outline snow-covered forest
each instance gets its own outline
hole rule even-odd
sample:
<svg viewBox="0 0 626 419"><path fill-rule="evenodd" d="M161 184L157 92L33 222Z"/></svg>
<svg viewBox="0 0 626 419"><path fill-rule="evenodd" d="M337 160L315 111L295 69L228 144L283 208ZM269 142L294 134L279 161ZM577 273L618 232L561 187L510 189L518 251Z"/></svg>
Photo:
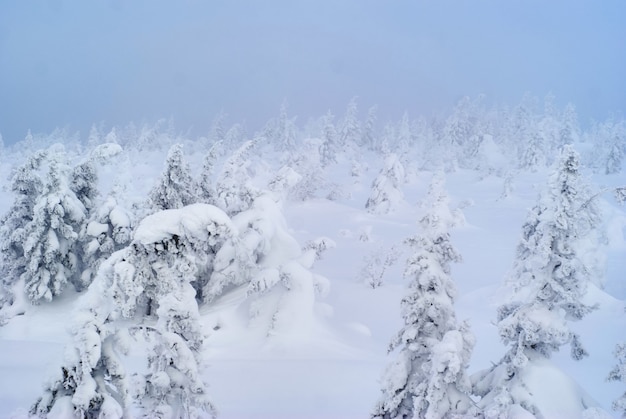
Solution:
<svg viewBox="0 0 626 419"><path fill-rule="evenodd" d="M355 100L319 116L291 115L287 101L264 126L251 128L220 113L205 136L191 136L167 120L110 127L99 123L83 135L60 129L44 134L28 133L21 142L0 146L0 417L85 417L356 418L467 417L490 418L602 418L626 416L626 207L626 122L620 118L593 121L579 120L574 104L559 108L551 95L539 99L527 94L516 104L488 105L482 96L462 98L451 110L432 117L405 113L390 121L378 117L378 108Z"/></svg>

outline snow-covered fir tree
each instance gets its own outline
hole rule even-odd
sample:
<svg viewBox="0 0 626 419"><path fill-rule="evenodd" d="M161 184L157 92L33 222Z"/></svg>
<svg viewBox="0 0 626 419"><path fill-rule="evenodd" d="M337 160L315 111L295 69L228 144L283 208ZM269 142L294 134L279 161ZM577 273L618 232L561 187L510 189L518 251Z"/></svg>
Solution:
<svg viewBox="0 0 626 419"><path fill-rule="evenodd" d="M321 160L321 164L324 166L337 162L337 155L339 151L337 145L337 133L333 121L334 117L329 110L323 118L323 125L322 140L319 148L319 152Z"/></svg>
<svg viewBox="0 0 626 419"><path fill-rule="evenodd" d="M39 170L47 157L47 152L42 150L35 153L27 158L26 162L17 168L13 173L11 179L11 190L15 196L14 201L0 221L0 325L15 315L25 310L25 303L23 298L24 288L24 280L23 276L29 264L24 251L24 242L27 236L27 227L33 220L35 207L43 190L44 184Z"/></svg>
<svg viewBox="0 0 626 419"><path fill-rule="evenodd" d="M240 147L246 138L246 133L243 125L236 123L227 130L224 136L224 139L222 143L223 149L230 151L235 150Z"/></svg>
<svg viewBox="0 0 626 419"><path fill-rule="evenodd" d="M297 173L299 177L299 181L290 188L289 198L298 201L304 201L311 198L320 196L324 191L329 195L336 186L327 180L325 171L322 169L320 150L321 145L319 139L308 139L303 142L297 151L290 154L287 165Z"/></svg>
<svg viewBox="0 0 626 419"><path fill-rule="evenodd" d="M209 134L207 138L208 143L206 145L207 148L217 143L223 143L225 136L225 132L224 123L227 116L224 112L221 112L213 119Z"/></svg>
<svg viewBox="0 0 626 419"><path fill-rule="evenodd" d="M99 193L98 188L98 175L93 160L90 159L74 167L70 175L70 188L85 207L88 213L95 207L97 198Z"/></svg>
<svg viewBox="0 0 626 419"><path fill-rule="evenodd" d="M452 171L456 170L459 165L467 167L467 161L472 155L475 148L472 144L473 139L477 137L475 129L476 119L474 115L473 104L469 97L463 97L457 104L452 114L446 119L442 129L442 136L441 140L445 145L442 151L446 153L443 156L443 162L447 170Z"/></svg>
<svg viewBox="0 0 626 419"><path fill-rule="evenodd" d="M574 104L568 103L565 108L561 117L561 127L559 133L559 146L564 146L568 144L573 144L579 140L580 136L580 126L578 120L578 116Z"/></svg>
<svg viewBox="0 0 626 419"><path fill-rule="evenodd" d="M487 417L507 417L522 409L533 415L541 415L530 391L526 389L525 378L526 372L563 346L570 344L572 359L579 360L588 355L578 335L571 329L570 322L581 319L593 309L582 301L590 281L589 273L577 251L576 243L593 226L596 214L584 203L589 203L589 195L581 178L578 153L571 146L565 146L549 181L547 190L530 212L522 229L522 237L517 247L516 259L507 286L514 291L507 302L498 308L498 329L501 337L508 349L503 359L489 370L479 373L474 378L474 392L482 397L480 404Z"/></svg>
<svg viewBox="0 0 626 419"><path fill-rule="evenodd" d="M172 145L168 152L164 170L158 182L150 193L150 199L152 207L156 210L175 209L197 202L197 187L193 179L189 166L184 159L183 148L182 144L179 143Z"/></svg>
<svg viewBox="0 0 626 419"><path fill-rule="evenodd" d="M571 347L574 358L585 356L580 341L590 339L589 328L616 306L614 274L611 270L607 289L586 289L586 281L602 287L605 270L598 256L621 245L622 211L613 209L613 201L602 202L608 237L599 232L598 196L605 191L616 191L618 201L624 201L626 188L607 187L592 195L583 182L578 156L567 146L559 159L559 147L574 143L599 178L613 186L623 166L626 140L624 120L610 119L582 132L572 107L557 109L548 97L542 112L529 96L516 108L498 107L486 113L475 100L462 99L449 117L392 118L379 137L376 133L374 107L361 125L353 99L344 118L314 117L299 128L284 106L250 145L240 123L226 132L222 113L215 121L211 133L197 141L185 134L176 134L167 122L110 127L94 126L88 137L89 155L65 129L46 135L29 133L23 142L0 149L0 193L8 210L0 220L0 327L0 350L35 347L33 341L70 341L67 353L30 413L42 417L203 417L215 414L204 380L224 382L223 394L247 397L246 382L232 393L225 386L238 384L227 376L228 370L217 367L215 380L202 366L202 357L258 356L258 349L272 356L318 354L350 358L371 355L381 324L374 305L361 308L364 302L383 301L398 291L393 283L373 292L360 288L329 323L316 321L332 309L318 299L328 289L328 281L314 272L313 264L333 242L325 237L300 246L296 237L310 237L318 227L339 240L341 267L332 253L321 267L351 280L350 261L360 261L359 250L367 255L358 279L375 289L395 272L395 261L410 255L404 274L412 284L401 302L402 328L392 344L398 356L383 375L381 399L373 414L377 417L553 417L550 388L558 391L558 407L582 413L582 419L606 418L578 386L548 358L551 353ZM463 222L462 212L451 208L443 188L443 173L435 174L426 198L411 208L403 203L399 217L366 215L347 194L367 198L370 191L361 189L374 155L391 156L401 162L375 178L367 211L378 215L398 207L405 186L439 168L463 170L455 175L455 186L474 192L480 201L463 236L482 243L505 235L488 230L514 218L536 181L547 165L559 160L546 189L524 225L516 260L506 283L512 296L499 307L497 329L505 343L495 365L473 377L471 402L465 370L473 342L466 325L454 319L454 287L450 280L450 265L457 259L446 230ZM148 209L146 178L166 149L179 140L195 164L205 152L204 167L195 175L194 200L177 200L179 209ZM425 213L424 225L441 225L442 237L424 226L402 251L380 245L403 230L405 211ZM614 363L594 350L590 361L623 388L626 345L619 344ZM21 392L27 383L19 378L27 352L15 353L16 369L6 370L6 385ZM594 372L584 384L602 404L610 405ZM56 301L29 310L28 290ZM601 310L577 325L570 323L593 309L582 302L600 300ZM68 153L64 158L57 146L24 159L27 153L62 140ZM463 296L463 307L478 315L473 305L484 290ZM77 308L69 317L68 336L56 316L66 313L68 303ZM602 333L590 351L619 332L598 328ZM339 284L334 300L344 303L349 284ZM618 415L626 415L626 394L614 401ZM490 201L490 193L503 185L505 201ZM317 211L338 217L322 221L309 218ZM55 297L72 285L81 292ZM45 359L57 357L53 345L48 345ZM494 350L482 347L476 363ZM284 218L296 220L295 231L289 229ZM217 347L207 349L209 332ZM283 215L281 201L305 201L288 204ZM50 277L49 285L31 282ZM473 276L475 267L468 266L464 274ZM484 273L497 268L485 263ZM8 166L27 162L10 172ZM352 130L345 122L353 115ZM323 202L340 196L341 202Z"/></svg>
<svg viewBox="0 0 626 419"><path fill-rule="evenodd" d="M88 148L92 149L96 147L102 143L104 136L102 133L102 127L97 125L93 124L90 129L87 140L87 144Z"/></svg>
<svg viewBox="0 0 626 419"><path fill-rule="evenodd" d="M363 123L362 141L365 147L372 151L377 149L377 140L376 136L375 129L377 118L377 106L375 105L368 110L368 114L364 124Z"/></svg>
<svg viewBox="0 0 626 419"><path fill-rule="evenodd" d="M535 106L533 99L529 96L525 95L520 104L518 104L514 110L510 120L506 127L505 135L512 150L516 150L515 161L518 169L524 169L530 160L528 159L535 153L527 153L529 146L532 145L532 151L537 150L536 141L542 140L541 136L534 137L533 135L537 128L536 113L534 110Z"/></svg>
<svg viewBox="0 0 626 419"><path fill-rule="evenodd" d="M28 298L33 302L48 301L62 292L68 282L80 287L78 279L78 259L79 255L78 236L87 215L87 210L70 187L70 170L62 153L55 153L50 156L48 171L42 191L33 209L33 219L24 227L24 242L23 246L25 269L21 275Z"/></svg>
<svg viewBox="0 0 626 419"><path fill-rule="evenodd" d="M426 196L417 203L421 208L437 208L437 216L440 222L449 227L460 227L465 225L465 217L460 207L452 207L445 185L446 183L446 176L441 168L433 173Z"/></svg>
<svg viewBox="0 0 626 419"><path fill-rule="evenodd" d="M351 99L351 100L348 104L345 115L339 126L338 133L338 141L340 149L347 150L351 149L358 145L361 145L362 141L361 134L361 128L358 116L357 102L356 97Z"/></svg>
<svg viewBox="0 0 626 419"><path fill-rule="evenodd" d="M536 131L528 132L528 140L526 144L520 147L522 148L522 154L518 166L520 169L535 172L540 168L545 167L546 151L544 147L544 142L540 132Z"/></svg>
<svg viewBox="0 0 626 419"><path fill-rule="evenodd" d="M563 127L562 120L554 104L554 95L548 94L544 99L544 107L543 114L537 116L536 126L532 129L533 134L540 137L539 143L544 150L544 165L553 163L553 156L558 156L560 150L564 145L572 143L573 137L562 136L560 131Z"/></svg>
<svg viewBox="0 0 626 419"><path fill-rule="evenodd" d="M128 403L127 375L121 357L128 352L128 344L123 333L119 333L107 319L112 310L110 299L106 298L112 284L95 281L79 301L79 306L74 314L70 331L71 342L67 347L63 363L55 376L51 378L44 388L43 393L31 407L30 413L38 417L120 418L127 414L124 408Z"/></svg>
<svg viewBox="0 0 626 419"><path fill-rule="evenodd" d="M230 215L232 215L249 208L254 198L258 195L258 191L252 184L251 178L248 172L250 164L250 154L257 143L253 140L248 140L235 151L226 161L216 182L216 187L215 204Z"/></svg>
<svg viewBox="0 0 626 419"><path fill-rule="evenodd" d="M626 125L623 120L617 121L611 119L594 125L589 135L589 140L593 142L595 146L590 156L591 163L596 165L596 168L606 174L615 174L621 172L626 152Z"/></svg>
<svg viewBox="0 0 626 419"><path fill-rule="evenodd" d="M610 372L608 378L609 381L617 381L626 385L626 343L622 343L617 345L615 349L615 356L617 360L617 364L615 366ZM626 417L626 391L622 396L615 400L613 404L613 409L621 413L622 417Z"/></svg>
<svg viewBox="0 0 626 419"><path fill-rule="evenodd" d="M82 203L85 208L85 220L79 232L79 242L83 240L97 203L97 198L99 194L98 187L98 177L93 158L88 160L74 167L70 176L70 188L75 194L78 200ZM83 253L89 249L84 247L80 250L80 245L77 254L77 267L79 274L75 283L76 287L80 290L89 285L94 274L82 274L91 269L87 266L93 263L87 253ZM104 244L104 249L108 246L103 242L101 246ZM107 256L111 254L112 250L107 252ZM96 266L91 265L92 269Z"/></svg>
<svg viewBox="0 0 626 419"><path fill-rule="evenodd" d="M109 143L119 144L120 143L119 136L115 127L113 127L106 135L104 141L104 142Z"/></svg>
<svg viewBox="0 0 626 419"><path fill-rule="evenodd" d="M466 372L474 343L474 339L467 324L457 322L454 307L456 289L451 277L451 264L461 261L461 256L450 242L449 225L446 214L450 212L446 207L447 198L432 201L428 213L420 220L421 234L408 240L413 253L407 261L404 275L409 281L408 292L401 302L404 325L391 342L389 351L400 348L398 356L388 367L382 376L382 395L372 414L373 418L436 418L474 415L473 402L469 396L471 388L470 382ZM440 190L432 195L445 196L445 192ZM435 188L443 187L438 178Z"/></svg>
<svg viewBox="0 0 626 419"><path fill-rule="evenodd" d="M98 271L100 264L116 251L125 247L131 241L132 227L131 217L126 209L119 205L116 198L111 195L96 209L92 213L82 230L79 237L82 244L82 270L80 282L82 286L89 286Z"/></svg>
<svg viewBox="0 0 626 419"><path fill-rule="evenodd" d="M396 144L394 148L399 155L402 161L406 162L408 158L408 153L412 146L414 139L414 134L412 133L411 122L409 117L408 112L404 112L402 118L398 124Z"/></svg>
<svg viewBox="0 0 626 419"><path fill-rule="evenodd" d="M199 201L205 203L214 204L215 196L216 194L213 180L216 162L222 151L223 146L221 140L211 145L209 150L203 159L203 163L198 184L199 190Z"/></svg>
<svg viewBox="0 0 626 419"><path fill-rule="evenodd" d="M216 207L204 204L195 204L180 209L160 211L141 220L130 245L115 253L102 264L94 281L79 302L68 352L57 376L50 381L42 396L32 407L31 414L44 415L61 412L80 417L121 417L138 415L148 417L197 417L214 416L215 409L207 396L206 386L202 379L200 357L205 335L200 325L195 285L211 272L213 259L210 255L212 247L222 243L233 234L233 227L227 215ZM144 368L129 369L129 363L122 359L132 355L135 365L139 359L145 362Z"/></svg>
<svg viewBox="0 0 626 419"><path fill-rule="evenodd" d="M285 100L281 105L279 116L277 120L274 133L275 135L273 139L275 147L281 151L289 151L294 149L296 140L296 130L295 123L296 117L289 118L287 113L288 109L287 101Z"/></svg>
<svg viewBox="0 0 626 419"><path fill-rule="evenodd" d="M385 159L383 167L373 182L370 195L364 207L371 213L378 214L385 214L393 211L395 206L402 201L403 197L401 187L405 180L405 172L404 167L396 154L390 154Z"/></svg>

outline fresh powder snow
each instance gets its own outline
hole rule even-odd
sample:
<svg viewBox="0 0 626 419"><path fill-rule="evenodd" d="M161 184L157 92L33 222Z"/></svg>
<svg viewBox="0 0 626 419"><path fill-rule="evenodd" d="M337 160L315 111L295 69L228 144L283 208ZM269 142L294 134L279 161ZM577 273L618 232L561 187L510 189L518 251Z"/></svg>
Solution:
<svg viewBox="0 0 626 419"><path fill-rule="evenodd" d="M626 184L622 159L614 149L614 133L621 133L621 149L626 145L625 133L609 123L586 130L569 124L565 111L548 121L541 112L525 109L513 123L503 109L486 110L463 102L433 125L406 117L379 128L370 116L361 123L354 100L341 118L328 114L302 128L286 110L255 135L238 126L227 132L216 128L207 138L185 138L148 126L133 135L121 126L93 136L92 144L67 142L62 153L50 143L59 136L38 135L28 141L48 154L37 157L18 143L0 151L0 207L3 217L2 271L7 277L37 268L33 263L20 272L19 232L44 234L31 221L42 219L50 254L27 251L64 283L43 289L33 305L20 282L2 283L0 325L0 417L24 418L65 364L81 361L95 370L115 344L130 389L138 390L127 403L105 393L100 409L114 416L156 412L210 417L213 405L219 418L367 418L386 389L400 389L408 380L409 360L399 348L388 353L389 343L404 326L402 305L411 279L402 275L413 254L411 240L426 230L420 222L429 213L449 230L449 241L462 258L445 273L454 284L454 317L469 328L461 332L451 327L427 342L432 353L428 371L439 373L448 386L450 374L473 376L499 363L508 350L497 329L498 308L509 301L518 246L530 209L545 202L538 199L554 176L560 150L568 143L580 154L580 172L589 185L599 216L595 231L582 229L576 249L591 276L581 290L581 305L594 308L577 321L548 306L529 312L528 321L546 329L564 325L559 342L566 344L576 335L589 355L578 361L570 357L569 345L548 357L536 356L516 378L524 385L511 387L511 396L494 388L484 417L498 417L500 405L513 417L580 418L620 417L611 405L624 394L624 382L606 379L619 362L613 352L626 341L625 229L626 212L612 192ZM89 156L97 171L95 207L90 208L68 182L70 168L83 162ZM86 374L80 391L59 398L48 417L71 417L76 406L99 393L105 372L92 380ZM131 316L116 305L117 280L133 282L148 267L154 279L141 279L153 297L137 295ZM179 401L172 383L176 381L205 390L209 399L158 406L156 396ZM167 181L169 162L204 184L191 188ZM480 397L464 382L451 387L468 395L478 413ZM460 352L466 332L473 334L474 346L468 361ZM185 198L174 197L168 210L168 188L184 188ZM166 185L158 195L164 201L156 207L148 198L159 184ZM76 329L77 324L90 325L98 336ZM36 218L15 211L17 205L34 213ZM458 401L449 392L441 406ZM445 195L434 193L431 183L445 189ZM175 363L177 372L161 366ZM512 401L529 399L533 406ZM445 205L433 212L439 198ZM530 121L518 119L530 112Z"/></svg>

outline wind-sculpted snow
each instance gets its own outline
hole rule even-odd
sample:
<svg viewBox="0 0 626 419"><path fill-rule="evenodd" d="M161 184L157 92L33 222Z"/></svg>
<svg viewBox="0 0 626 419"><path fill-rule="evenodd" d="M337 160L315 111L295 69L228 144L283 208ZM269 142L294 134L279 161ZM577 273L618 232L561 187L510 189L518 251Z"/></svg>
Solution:
<svg viewBox="0 0 626 419"><path fill-rule="evenodd" d="M134 234L134 240L145 245L158 242L164 239L169 239L175 236L191 238L208 242L212 244L220 237L236 234L236 229L227 215L220 209L212 205L199 203L190 205L183 208L160 211L143 219L139 224Z"/></svg>

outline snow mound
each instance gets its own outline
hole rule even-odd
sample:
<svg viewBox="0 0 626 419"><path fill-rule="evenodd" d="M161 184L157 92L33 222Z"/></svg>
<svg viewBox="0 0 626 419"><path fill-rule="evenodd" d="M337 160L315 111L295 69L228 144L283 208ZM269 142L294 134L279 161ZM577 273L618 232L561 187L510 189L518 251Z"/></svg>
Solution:
<svg viewBox="0 0 626 419"><path fill-rule="evenodd" d="M235 228L227 214L213 205L198 203L178 209L165 210L158 212L143 219L140 223L135 233L134 239L145 245L146 244L155 243L174 236L190 236L202 240L208 240L214 235L219 234L225 230L233 232Z"/></svg>
<svg viewBox="0 0 626 419"><path fill-rule="evenodd" d="M582 418L585 411L589 409L598 407L598 403L594 400L569 376L549 360L539 356L530 363L521 380L526 384L528 392L533 395L533 400L542 416L546 418Z"/></svg>

